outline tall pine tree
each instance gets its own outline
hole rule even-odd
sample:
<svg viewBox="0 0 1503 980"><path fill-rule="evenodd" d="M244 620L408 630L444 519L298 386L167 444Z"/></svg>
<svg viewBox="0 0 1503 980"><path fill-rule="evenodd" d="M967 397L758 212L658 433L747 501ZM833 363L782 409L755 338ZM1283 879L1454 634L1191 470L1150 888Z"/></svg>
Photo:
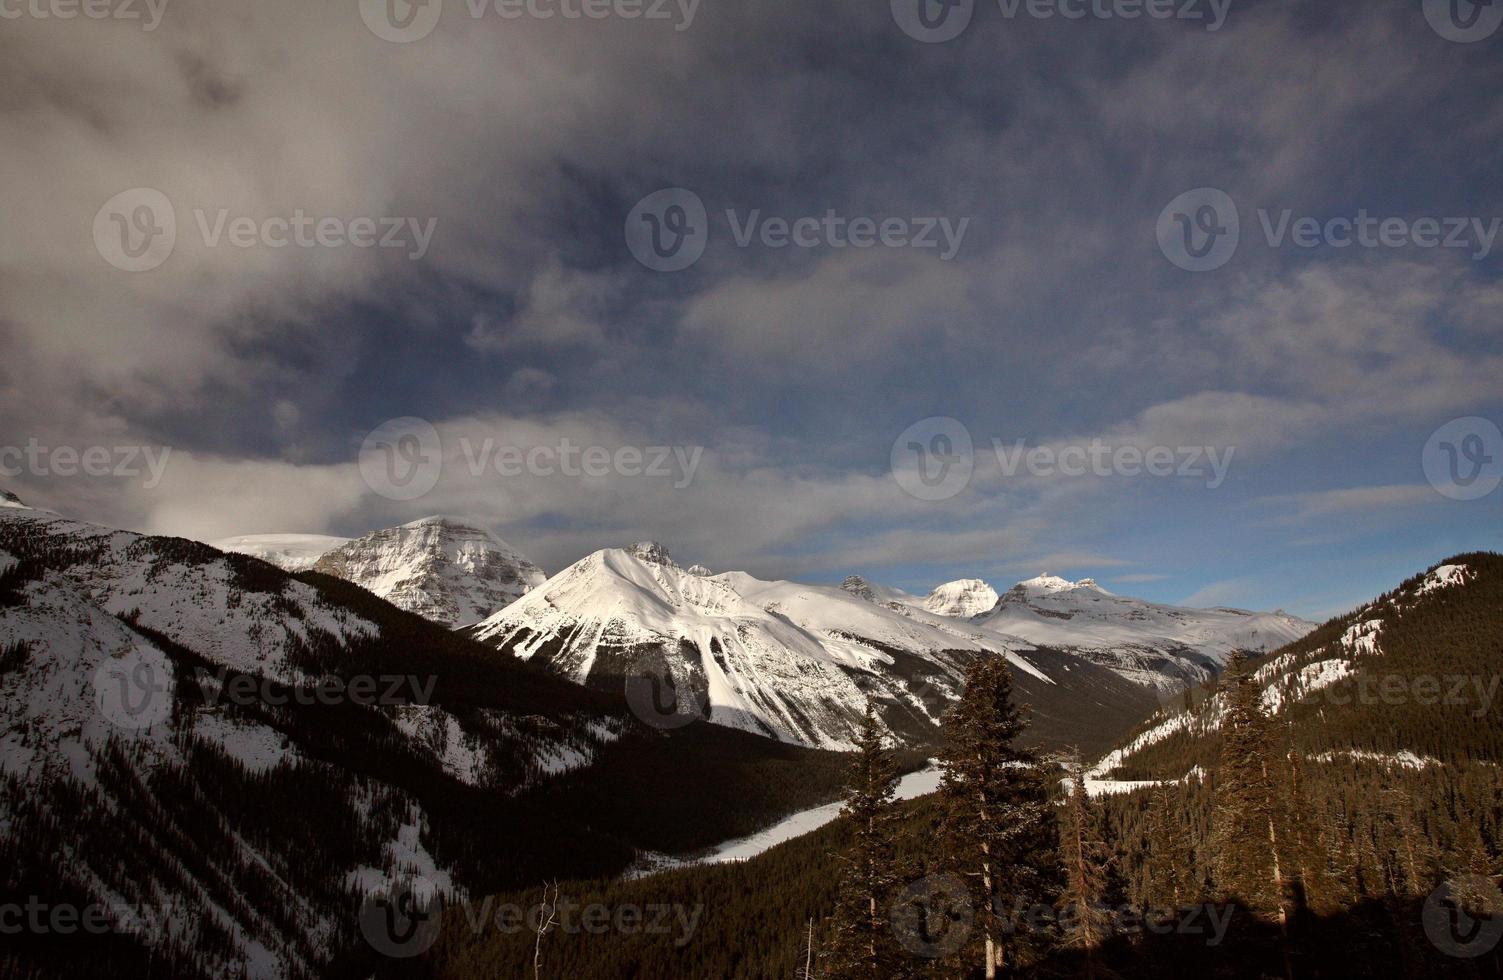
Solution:
<svg viewBox="0 0 1503 980"><path fill-rule="evenodd" d="M842 812L855 825L852 846L840 858L840 878L830 940L825 957L829 976L838 980L889 980L902 974L906 959L895 940L886 917L898 877L895 843L896 811L894 804L897 770L893 759L884 744L884 734L870 704L859 735L858 751L849 771L846 800Z"/></svg>
<svg viewBox="0 0 1503 980"><path fill-rule="evenodd" d="M1070 764L1071 785L1060 824L1060 853L1063 872L1064 890L1059 901L1066 945L1083 950L1085 957L1088 977L1095 978L1095 951L1108 936L1109 918L1102 906L1107 887L1110 851L1101 833L1099 819L1087 793L1084 768L1077 755Z"/></svg>
<svg viewBox="0 0 1503 980"><path fill-rule="evenodd" d="M1215 774L1211 846L1215 887L1221 898L1238 900L1256 915L1286 923L1281 862L1280 809L1277 804L1276 785L1270 767L1275 758L1270 720L1261 702L1261 690L1250 675L1245 658L1238 652L1227 663L1225 690L1226 707L1221 724L1221 752Z"/></svg>
<svg viewBox="0 0 1503 980"><path fill-rule="evenodd" d="M983 656L968 669L966 691L945 718L941 758L944 774L941 788L943 864L971 885L976 913L975 929L955 957L962 964L979 964L989 980L1002 968L1013 966L1026 936L1013 934L1011 915L1017 909L1050 905L1057 878L1056 829L1044 770L1035 754L1015 744L1026 727L1018 707L1013 704L1011 675L1003 657Z"/></svg>

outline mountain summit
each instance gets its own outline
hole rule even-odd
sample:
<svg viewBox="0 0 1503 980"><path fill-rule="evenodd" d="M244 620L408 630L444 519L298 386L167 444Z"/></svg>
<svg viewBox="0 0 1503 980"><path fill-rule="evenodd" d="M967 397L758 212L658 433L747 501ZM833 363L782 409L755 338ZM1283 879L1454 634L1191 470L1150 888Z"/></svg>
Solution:
<svg viewBox="0 0 1503 980"><path fill-rule="evenodd" d="M324 553L311 568L346 579L406 610L452 628L468 627L512 602L543 581L545 576L530 560L488 530L450 518L434 516L369 534Z"/></svg>
<svg viewBox="0 0 1503 980"><path fill-rule="evenodd" d="M1019 692L1033 705L1036 733L1056 744L1088 744L1106 737L1153 697L1151 692L1065 652L1040 650L962 620L926 612L914 597L873 586L854 575L843 588L761 580L740 571L705 576L678 568L660 546L640 544L627 549L607 549L589 555L474 627L473 637L580 684L619 692L629 677L654 677L672 682L699 715L714 723L794 743L833 749L851 749L868 704L874 706L885 725L907 745L933 744L939 719L962 687L965 666L977 656L1001 656L1011 664Z"/></svg>
<svg viewBox="0 0 1503 980"><path fill-rule="evenodd" d="M1165 605L1107 592L1089 578L1077 582L1047 574L1020 582L999 597L994 607L971 620L975 624L1043 646L1069 650L1139 683L1170 691L1207 680L1216 675L1235 649L1254 654L1268 652L1309 633L1317 625L1284 613L1262 613L1231 609L1200 609Z"/></svg>
<svg viewBox="0 0 1503 980"><path fill-rule="evenodd" d="M997 602L998 595L993 587L979 579L963 579L939 585L924 599L923 608L934 614L966 618L989 611Z"/></svg>

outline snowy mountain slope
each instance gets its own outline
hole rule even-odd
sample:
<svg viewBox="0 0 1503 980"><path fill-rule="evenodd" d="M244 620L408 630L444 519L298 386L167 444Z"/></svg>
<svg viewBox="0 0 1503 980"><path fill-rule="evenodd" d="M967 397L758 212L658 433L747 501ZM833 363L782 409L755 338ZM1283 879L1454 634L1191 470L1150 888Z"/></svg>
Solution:
<svg viewBox="0 0 1503 980"><path fill-rule="evenodd" d="M350 580L400 607L452 628L468 627L515 600L546 578L534 564L491 532L450 518L430 517L394 528L380 530L339 546L321 556L312 566L315 570Z"/></svg>
<svg viewBox="0 0 1503 980"><path fill-rule="evenodd" d="M190 647L217 665L293 681L307 676L293 661L307 647L347 648L353 639L373 639L377 633L375 625L323 598L315 588L282 575L268 575L248 559L228 556L203 545L182 539L150 537L68 519L44 510L18 509L0 513L0 546L55 571L110 615L121 616Z"/></svg>
<svg viewBox="0 0 1503 980"><path fill-rule="evenodd" d="M1503 557L1480 553L1454 557L1401 584L1398 588L1256 661L1251 677L1260 688L1262 705L1310 760L1355 759L1382 764L1413 765L1415 760L1503 762L1503 735L1489 716L1497 698L1496 657L1503 620ZM1091 775L1100 781L1178 778L1195 767L1209 768L1225 708L1225 693L1204 689L1161 709L1096 764Z"/></svg>
<svg viewBox="0 0 1503 980"><path fill-rule="evenodd" d="M842 582L841 589L859 598L899 611L907 609L923 607L923 597L914 596L902 590L872 582L860 575L850 575Z"/></svg>
<svg viewBox="0 0 1503 980"><path fill-rule="evenodd" d="M747 821L781 814L783 801L746 791L742 774L799 767L806 783L785 800L789 808L812 805L832 786L807 754L741 735L693 730L676 739L641 725L617 701L520 667L458 635L394 607L349 583L309 572L301 581L259 561L178 539L143 537L16 506L0 514L0 896L37 895L55 903L99 903L112 910L118 935L43 952L66 963L56 974L307 977L328 975L333 960L347 956L345 971L370 976L378 963L357 929L361 898L414 870L456 892L520 886L545 870L582 876L609 874L629 864L635 846L690 848L753 829ZM693 788L691 800L656 787L617 786L620 771L639 768L682 772ZM525 853L496 858L497 833L531 842ZM376 703L354 700L361 676L375 679ZM744 813L727 808L724 794L740 794ZM623 832L620 807L643 826ZM695 826L687 833L668 818L681 813ZM712 768L721 782L708 792L702 786Z"/></svg>
<svg viewBox="0 0 1503 980"><path fill-rule="evenodd" d="M1306 635L1316 625L1284 613L1257 613L1231 609L1196 609L1163 605L1110 593L1089 579L1074 582L1045 574L1020 583L1001 595L991 609L970 620L976 625L1041 646L1070 650L1135 682L1172 691L1213 677L1233 651L1267 652Z"/></svg>
<svg viewBox="0 0 1503 980"><path fill-rule="evenodd" d="M351 539L326 535L289 533L285 534L256 534L236 536L207 542L210 546L220 550L256 557L289 572L296 572L310 568L325 554L348 543Z"/></svg>
<svg viewBox="0 0 1503 980"><path fill-rule="evenodd" d="M1111 719L1143 707L1144 694L1069 655L1040 651L960 620L935 615L859 587L829 588L789 582L764 582L739 571L704 577L681 570L660 545L648 542L625 549L606 549L586 557L473 628L474 637L584 685L620 690L628 677L652 675L668 679L712 722L801 744L840 749L850 748L857 723L871 700L893 732L917 744L933 738L941 715L960 688L965 662L977 655L1005 656L1035 708L1083 736L1079 709L1088 686L1110 689Z"/></svg>

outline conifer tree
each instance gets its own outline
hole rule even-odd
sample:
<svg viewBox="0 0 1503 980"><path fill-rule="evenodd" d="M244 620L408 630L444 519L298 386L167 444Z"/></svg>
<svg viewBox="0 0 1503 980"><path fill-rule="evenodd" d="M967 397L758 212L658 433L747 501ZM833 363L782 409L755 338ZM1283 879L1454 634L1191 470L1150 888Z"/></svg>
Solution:
<svg viewBox="0 0 1503 980"><path fill-rule="evenodd" d="M843 815L851 819L855 829L851 846L840 858L840 875L831 938L825 957L830 978L885 980L900 975L906 959L896 944L886 917L897 880L895 837L896 813L894 805L897 770L890 752L885 748L882 727L869 704L858 739L858 750L849 771Z"/></svg>
<svg viewBox="0 0 1503 980"><path fill-rule="evenodd" d="M1228 661L1224 688L1226 707L1221 726L1221 751L1215 775L1211 846L1215 887L1221 897L1240 901L1256 915L1285 922L1279 824L1283 816L1276 802L1275 786L1269 766L1272 746L1270 723L1261 703L1261 690L1250 676L1245 659L1239 652Z"/></svg>
<svg viewBox="0 0 1503 980"><path fill-rule="evenodd" d="M1077 755L1070 764L1071 788L1065 802L1060 829L1060 852L1063 869L1064 890L1060 900L1066 945L1084 950L1088 976L1096 977L1094 952L1108 936L1108 917L1101 907L1108 883L1110 851L1101 833L1098 815L1087 794L1084 768Z"/></svg>
<svg viewBox="0 0 1503 980"><path fill-rule="evenodd" d="M1146 904L1157 904L1179 909L1189 898L1189 858L1183 843L1184 831L1175 808L1176 803L1167 787L1161 783L1153 789L1149 807L1147 850L1148 872Z"/></svg>
<svg viewBox="0 0 1503 980"><path fill-rule="evenodd" d="M979 964L988 980L1012 965L1024 946L1024 936L1013 937L1008 917L1014 909L1050 905L1057 879L1056 832L1045 774L1036 755L1015 744L1027 725L1013 701L1011 676L1003 657L981 657L968 668L966 690L944 721L943 780L941 791L943 864L971 885L976 913L975 926L965 946L955 955L961 964Z"/></svg>

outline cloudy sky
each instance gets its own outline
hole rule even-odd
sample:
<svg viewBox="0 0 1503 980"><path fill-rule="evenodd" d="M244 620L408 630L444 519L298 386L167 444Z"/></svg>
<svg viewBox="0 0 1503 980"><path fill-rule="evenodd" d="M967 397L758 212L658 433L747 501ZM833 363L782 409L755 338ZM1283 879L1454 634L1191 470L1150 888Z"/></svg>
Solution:
<svg viewBox="0 0 1503 980"><path fill-rule="evenodd" d="M438 512L480 519L552 572L597 548L652 536L685 561L822 583L855 571L915 591L964 574L1008 583L1047 570L1165 601L1338 612L1457 550L1503 547L1503 490L1461 501L1493 480L1503 446L1475 417L1503 423L1502 31L1467 42L1437 23L1433 2L1191 2L1192 18L1119 17L1105 0L1079 18L1029 16L1027 5L978 0L957 37L914 0L821 3L622 0L512 2L109 0L110 18L69 17L51 0L0 1L0 448L40 450L0 457L1 483L31 502L116 526L204 539L277 530L351 535ZM432 424L441 458L432 489L410 500L379 477L430 448L402 418ZM536 455L520 474L496 458L597 446L595 476ZM109 475L75 475L67 450L109 452ZM1451 454L1469 483L1447 496L1432 484ZM1095 446L1107 472L1059 472ZM1160 446L1169 476L1131 463ZM131 447L171 453L155 474Z"/></svg>

